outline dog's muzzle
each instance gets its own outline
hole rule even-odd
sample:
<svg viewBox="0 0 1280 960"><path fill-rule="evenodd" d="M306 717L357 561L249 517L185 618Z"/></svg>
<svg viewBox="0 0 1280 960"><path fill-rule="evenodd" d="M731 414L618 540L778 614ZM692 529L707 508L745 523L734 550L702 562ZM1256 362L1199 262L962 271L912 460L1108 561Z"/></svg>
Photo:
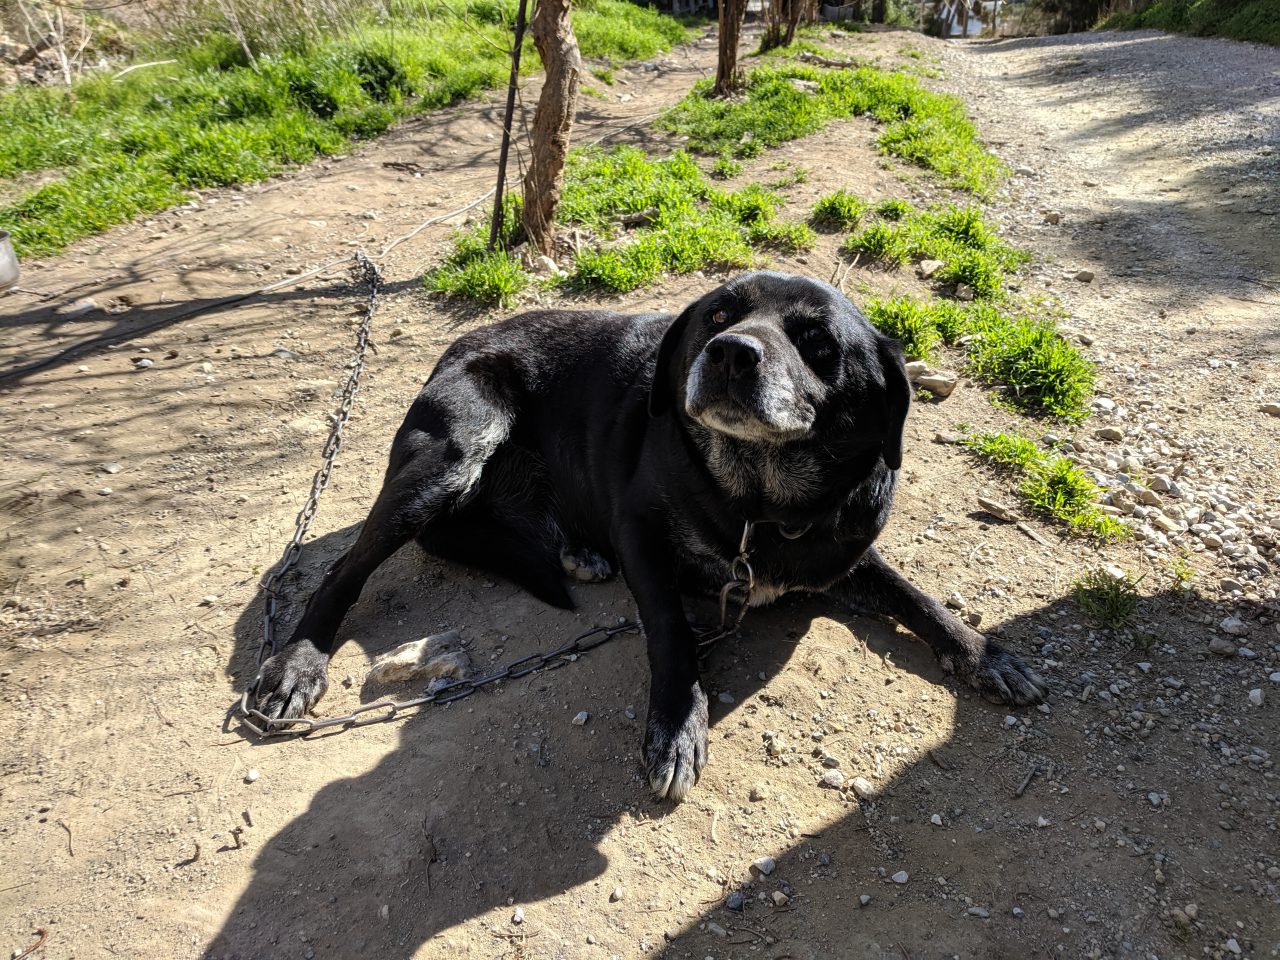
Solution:
<svg viewBox="0 0 1280 960"><path fill-rule="evenodd" d="M765 342L746 333L724 332L709 341L695 360L686 383L686 412L708 428L743 439L776 442L798 438L808 433L813 421L813 407L797 397L793 381L784 362L771 360Z"/></svg>

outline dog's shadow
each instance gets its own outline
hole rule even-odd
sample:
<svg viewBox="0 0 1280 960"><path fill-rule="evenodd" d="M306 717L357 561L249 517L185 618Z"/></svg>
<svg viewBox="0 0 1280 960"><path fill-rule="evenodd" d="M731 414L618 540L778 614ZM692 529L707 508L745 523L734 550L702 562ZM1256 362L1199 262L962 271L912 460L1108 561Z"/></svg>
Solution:
<svg viewBox="0 0 1280 960"><path fill-rule="evenodd" d="M212 958L291 956L390 958L458 954L542 956L637 956L667 943L663 956L723 956L728 941L739 951L787 939L786 956L834 956L824 937L854 937L840 956L887 956L895 942L913 950L1015 949L1032 927L1012 925L1011 915L982 924L956 924L964 903L954 898L920 900L917 891L940 878L962 889L993 912L1049 896L1041 862L1011 860L999 847L1010 818L1060 817L1052 796L1077 744L1050 744L1035 723L1010 734L1004 711L963 690L955 700L906 676L947 684L926 646L881 620L844 615L822 598L785 599L775 607L751 612L742 635L714 649L703 665L712 710L711 764L688 800L677 808L651 798L639 763L648 675L642 638L628 633L560 668L489 686L465 700L359 730L263 744L257 761L272 792L256 809L283 801L282 813L244 834L254 876L205 954ZM556 611L503 582L431 559L409 546L378 570L344 624L351 642L334 660L321 714L338 715L380 694L416 695L420 690L370 688L359 681L370 656L445 627L460 629L478 672L559 644L592 626L634 617L633 601L621 583L573 587L580 611ZM876 798L859 802L815 785L813 749L839 756L849 776L884 763ZM1067 600L1003 626L1014 649L1033 649L1062 624ZM350 528L308 544L301 595L355 536ZM241 614L240 652L229 669L243 681L252 676L261 601ZM295 816L287 812L289 771L320 769L332 777ZM1035 809L1011 799L1026 770L1039 763L1043 784ZM814 902L814 884L829 898L820 932L795 908ZM825 697L837 697L839 723L824 745L802 738L832 719ZM776 873L764 878L748 871L751 858L783 848ZM914 758L901 764L873 746L894 739L913 743ZM749 878L744 911L726 909L724 892ZM755 762L731 765L727 740L745 743ZM933 716L941 741L911 731L923 714ZM790 742L782 757L771 757L766 729ZM890 882L901 865L920 877L915 888ZM579 903L582 927L566 934L574 909L564 899L568 890ZM1085 784L1069 800L1081 806L1101 788ZM919 814L922 802L945 817L941 829ZM544 924L540 905L553 897L558 919ZM768 784L763 799L748 799L756 783ZM858 908L865 890L879 909ZM613 887L624 887L624 901L610 903ZM774 890L791 899L779 908Z"/></svg>

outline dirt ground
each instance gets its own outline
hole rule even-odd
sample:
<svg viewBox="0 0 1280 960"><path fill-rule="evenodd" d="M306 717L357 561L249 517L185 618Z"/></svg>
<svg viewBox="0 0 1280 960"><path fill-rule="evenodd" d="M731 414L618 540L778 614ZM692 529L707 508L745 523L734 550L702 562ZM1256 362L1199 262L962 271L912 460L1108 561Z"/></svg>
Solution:
<svg viewBox="0 0 1280 960"><path fill-rule="evenodd" d="M1280 742L1280 609L1273 566L1249 567L1186 536L1099 547L1027 518L1038 540L977 510L980 492L1012 501L1010 483L934 438L959 426L1044 429L992 406L990 392L966 381L947 401L917 405L909 422L904 491L882 543L888 557L939 598L959 592L986 629L1026 656L1054 686L1048 706L1014 715L956 687L905 631L806 599L751 613L742 639L714 650L704 671L713 711L711 762L692 796L676 809L650 799L638 763L646 690L642 642L628 634L560 669L493 686L463 702L338 735L259 744L227 716L255 666L263 573L278 559L314 470L352 341L355 299L340 268L242 303L183 318L186 309L303 272L359 248L373 254L423 221L467 204L491 186L499 125L496 100L422 118L359 150L243 191L221 191L25 267L24 292L0 299L2 399L0 718L0 948L20 951L48 931L37 957L384 958L933 958L1280 957L1280 794L1272 755ZM1279 400L1280 50L1143 33L957 45L892 30L833 42L853 56L942 73L928 83L966 96L992 148L1018 170L991 209L1009 237L1037 255L1019 284L1061 297L1067 328L1099 362L1099 394L1112 404L1071 434L1086 451L1103 422L1159 431L1252 516L1254 543L1275 560L1280 422L1259 407ZM588 627L635 615L623 585L577 586L578 612L553 611L510 586L405 550L380 570L347 620L321 715L418 690L367 681L371 658L405 641L456 627L479 670L557 644ZM489 319L426 296L417 278L444 251L458 217L403 242L380 262L389 282L354 418L291 591L299 601L349 543L375 492L395 425L437 356L458 331ZM869 197L941 198L926 176L877 155L871 122L849 122L761 157L742 178L769 181L803 165L809 180L784 189L797 219L819 194L843 185ZM583 101L578 143L603 138L664 148L643 123L714 67L714 42L704 38ZM1070 597L1075 578L1106 562L1143 577L1137 627L1127 640L1093 628ZM693 276L613 301L624 308L678 307L722 278ZM924 289L910 273L855 268L844 281L851 296ZM833 237L776 267L828 279L840 265ZM868 796L822 788L817 752L873 784ZM1234 657L1208 652L1228 615L1243 621ZM1177 560L1195 576L1190 591L1177 586Z"/></svg>

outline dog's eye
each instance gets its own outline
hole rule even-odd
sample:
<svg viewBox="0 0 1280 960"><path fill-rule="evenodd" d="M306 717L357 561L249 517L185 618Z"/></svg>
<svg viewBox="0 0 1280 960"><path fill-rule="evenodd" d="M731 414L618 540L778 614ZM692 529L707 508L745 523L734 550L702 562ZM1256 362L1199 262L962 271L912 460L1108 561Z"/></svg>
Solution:
<svg viewBox="0 0 1280 960"><path fill-rule="evenodd" d="M715 325L722 326L730 322L731 317L729 311L722 309L718 309L713 314L710 321Z"/></svg>
<svg viewBox="0 0 1280 960"><path fill-rule="evenodd" d="M796 336L795 341L798 346L812 347L825 346L829 345L829 339L826 330L820 326L812 326L803 330Z"/></svg>

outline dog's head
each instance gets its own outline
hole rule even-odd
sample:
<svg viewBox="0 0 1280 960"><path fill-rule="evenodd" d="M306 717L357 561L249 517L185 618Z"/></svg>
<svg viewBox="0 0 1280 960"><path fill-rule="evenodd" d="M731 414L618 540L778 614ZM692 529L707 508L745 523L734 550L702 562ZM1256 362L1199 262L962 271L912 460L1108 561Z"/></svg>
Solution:
<svg viewBox="0 0 1280 960"><path fill-rule="evenodd" d="M778 445L809 441L839 445L853 452L879 446L887 467L900 468L902 433L911 399L899 344L877 332L845 296L827 284L802 277L770 272L744 274L699 299L670 324L659 347L649 401L651 415L662 416L674 408L713 432L749 443Z"/></svg>

